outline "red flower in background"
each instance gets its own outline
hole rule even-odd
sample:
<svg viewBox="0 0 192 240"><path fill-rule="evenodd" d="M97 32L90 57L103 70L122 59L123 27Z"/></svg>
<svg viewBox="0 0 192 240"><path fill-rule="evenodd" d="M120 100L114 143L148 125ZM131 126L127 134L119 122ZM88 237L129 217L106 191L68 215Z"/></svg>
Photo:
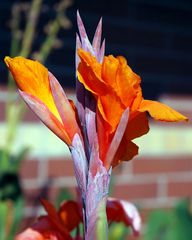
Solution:
<svg viewBox="0 0 192 240"><path fill-rule="evenodd" d="M78 230L75 238L70 237L70 232L75 229L79 227L79 224L83 222L80 205L74 201L66 201L62 203L58 211L56 211L52 204L46 200L42 200L42 203L48 215L41 216L37 220L31 227L27 229L22 233L16 236L15 240L70 240L74 239L77 240L81 240ZM124 223L126 227L131 227L136 235L139 233L141 222L141 220L138 212L134 205L126 201L120 201L114 198L109 198L107 202L107 217L109 223L114 222L120 222Z"/></svg>

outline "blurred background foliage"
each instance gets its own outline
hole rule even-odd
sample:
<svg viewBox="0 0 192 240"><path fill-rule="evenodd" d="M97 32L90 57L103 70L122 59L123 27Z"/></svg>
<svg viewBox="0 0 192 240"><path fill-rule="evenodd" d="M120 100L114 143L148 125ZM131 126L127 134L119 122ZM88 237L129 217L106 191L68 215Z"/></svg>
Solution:
<svg viewBox="0 0 192 240"><path fill-rule="evenodd" d="M191 239L192 237L192 206L191 199L185 199L176 204L176 205L174 209L165 211L166 210L156 210L152 212L149 218L146 228L146 232L144 235L144 240L184 240Z"/></svg>

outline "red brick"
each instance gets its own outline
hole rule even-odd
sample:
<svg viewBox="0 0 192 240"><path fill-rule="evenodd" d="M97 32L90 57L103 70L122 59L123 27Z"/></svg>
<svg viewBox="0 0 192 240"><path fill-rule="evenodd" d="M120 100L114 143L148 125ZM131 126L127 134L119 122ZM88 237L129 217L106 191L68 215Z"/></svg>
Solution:
<svg viewBox="0 0 192 240"><path fill-rule="evenodd" d="M132 183L134 184L127 184L114 186L112 190L112 196L121 199L129 200L133 199L154 198L157 196L157 184L155 183L144 184L140 183L141 184L136 184Z"/></svg>
<svg viewBox="0 0 192 240"><path fill-rule="evenodd" d="M192 197L192 181L187 181L179 182L173 181L168 183L168 195L172 197Z"/></svg>
<svg viewBox="0 0 192 240"><path fill-rule="evenodd" d="M48 173L49 177L61 177L70 176L74 176L73 163L72 159L68 159L68 160L61 158L63 159L59 159L55 158L57 159L50 159L48 162Z"/></svg>
<svg viewBox="0 0 192 240"><path fill-rule="evenodd" d="M38 160L34 159L35 160L24 160L21 165L20 172L21 179L22 178L28 179L35 178L36 178L38 174Z"/></svg>
<svg viewBox="0 0 192 240"><path fill-rule="evenodd" d="M187 157L180 156L180 157L169 158L169 157L162 158L144 159L140 158L139 160L136 159L132 162L133 166L133 171L135 174L146 173L160 173L177 172L188 171L192 170L192 158L191 156Z"/></svg>

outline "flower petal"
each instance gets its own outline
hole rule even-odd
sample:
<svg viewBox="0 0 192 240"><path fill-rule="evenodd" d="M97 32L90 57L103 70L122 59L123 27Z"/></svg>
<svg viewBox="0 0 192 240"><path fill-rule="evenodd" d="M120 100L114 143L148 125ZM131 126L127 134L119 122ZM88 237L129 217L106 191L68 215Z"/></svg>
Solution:
<svg viewBox="0 0 192 240"><path fill-rule="evenodd" d="M63 228L65 227L61 224L58 214L57 216L57 213L53 205L48 201L44 199L41 199L41 202L48 215L49 218L56 228L60 229L64 229L62 230L67 231Z"/></svg>
<svg viewBox="0 0 192 240"><path fill-rule="evenodd" d="M60 229L55 225L53 223L52 219L47 216L42 216L37 219L37 220L32 226L16 236L15 240L45 240L49 239L54 240L72 240L72 237L71 237L69 232L63 230L64 225L63 227L62 225L62 229Z"/></svg>
<svg viewBox="0 0 192 240"><path fill-rule="evenodd" d="M41 235L38 231L31 229L33 228L29 228L27 229L23 232L19 234L15 237L15 240L45 240L45 239L42 234Z"/></svg>
<svg viewBox="0 0 192 240"><path fill-rule="evenodd" d="M119 65L119 61L114 56L110 55L109 56L105 56L102 65L102 70L101 75L103 80L115 90L119 91L115 88L117 87L116 81L116 77Z"/></svg>
<svg viewBox="0 0 192 240"><path fill-rule="evenodd" d="M138 154L138 149L139 149L137 145L131 141L127 141L125 137L124 136L117 151L112 163L113 168L119 164L120 162L124 161L128 161L132 159L132 158Z"/></svg>
<svg viewBox="0 0 192 240"><path fill-rule="evenodd" d="M110 133L109 125L103 118L98 109L97 110L96 116L97 120L98 137L99 147L99 156L101 160L105 159L106 153L108 149L109 143L111 139L110 140L110 136L109 131Z"/></svg>
<svg viewBox="0 0 192 240"><path fill-rule="evenodd" d="M26 103L31 109L40 119L49 129L53 132L62 140L68 145L71 145L71 140L66 132L64 127L63 125L48 108L48 107L37 98L27 93L20 91L19 92L20 94Z"/></svg>
<svg viewBox="0 0 192 240"><path fill-rule="evenodd" d="M109 124L110 128L110 133L114 132L117 127L118 124L125 109L122 105L120 100L116 94L114 94L106 93L105 95L101 96L99 96L97 104L98 108L98 109L104 120Z"/></svg>
<svg viewBox="0 0 192 240"><path fill-rule="evenodd" d="M122 103L126 106L130 106L134 99L135 98L137 97L139 91L140 93L141 91L140 84L141 80L139 76L135 73L132 70L128 65L126 60L124 57L120 56L116 58L118 59L119 64L117 65L119 65L116 77L116 86L117 84L116 91L118 96L120 96Z"/></svg>
<svg viewBox="0 0 192 240"><path fill-rule="evenodd" d="M131 113L130 116L125 133L126 134L126 138L132 140L141 136L149 132L149 126L147 117L145 112L137 112L135 113Z"/></svg>
<svg viewBox="0 0 192 240"><path fill-rule="evenodd" d="M139 76L133 72L129 66L128 67L127 62L124 57L120 56L116 58L114 56L110 55L106 57L105 56L102 66L102 79L107 83L113 88L113 90L119 98L124 106L126 107L131 105L134 99L137 96L138 92L141 92L140 84L141 80Z"/></svg>
<svg viewBox="0 0 192 240"><path fill-rule="evenodd" d="M81 221L82 223L82 217L80 213L79 204L78 206L77 202L71 201L66 201L62 203L59 209L58 214L59 217L68 230L69 231L71 231L78 226Z"/></svg>
<svg viewBox="0 0 192 240"><path fill-rule="evenodd" d="M84 86L87 90L97 95L104 95L108 90L106 83L101 79L101 66L97 61L95 57L91 56L91 54L82 50L83 49L79 49L78 52L81 61L78 68L77 75L79 80Z"/></svg>
<svg viewBox="0 0 192 240"><path fill-rule="evenodd" d="M11 72L20 90L34 96L43 102L55 116L60 121L61 121L60 116L55 105L51 91L48 76L48 69L46 68L41 64L37 61L26 59L22 57L17 57L13 58L7 57L5 59L6 64Z"/></svg>
<svg viewBox="0 0 192 240"><path fill-rule="evenodd" d="M156 101L147 100L143 100L140 105L139 110L139 111L143 112L148 111L151 116L156 120L172 122L179 121L188 121L188 118L178 112L166 105Z"/></svg>
<svg viewBox="0 0 192 240"><path fill-rule="evenodd" d="M107 205L107 211L108 221L122 222L127 226L131 226L135 235L138 235L141 229L141 218L137 209L132 203L123 200L119 200L114 198L108 198Z"/></svg>

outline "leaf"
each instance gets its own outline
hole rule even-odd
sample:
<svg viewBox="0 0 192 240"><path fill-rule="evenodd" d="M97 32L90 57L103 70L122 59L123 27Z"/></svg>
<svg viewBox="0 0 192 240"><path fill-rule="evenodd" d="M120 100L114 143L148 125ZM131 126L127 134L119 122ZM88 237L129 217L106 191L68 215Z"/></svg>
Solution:
<svg viewBox="0 0 192 240"><path fill-rule="evenodd" d="M20 197L20 199L19 197L15 203L14 201L14 210L13 214L12 218L13 216L13 221L10 232L9 236L7 240L13 240L20 226L22 219L24 211L24 199Z"/></svg>
<svg viewBox="0 0 192 240"><path fill-rule="evenodd" d="M83 144L81 139L79 135L77 134L75 134L72 141L72 145L70 148L70 149L74 163L74 169L76 177L78 184L79 187L82 192L83 195L85 196L86 191L87 179L88 165L85 153Z"/></svg>
<svg viewBox="0 0 192 240"><path fill-rule="evenodd" d="M6 201L0 201L0 239L6 239L6 224L8 213L8 206Z"/></svg>
<svg viewBox="0 0 192 240"><path fill-rule="evenodd" d="M119 123L114 136L110 145L108 151L106 155L106 159L105 161L107 166L111 166L116 153L119 146L123 137L125 130L126 129L129 117L129 108L127 108L123 113L122 115Z"/></svg>

